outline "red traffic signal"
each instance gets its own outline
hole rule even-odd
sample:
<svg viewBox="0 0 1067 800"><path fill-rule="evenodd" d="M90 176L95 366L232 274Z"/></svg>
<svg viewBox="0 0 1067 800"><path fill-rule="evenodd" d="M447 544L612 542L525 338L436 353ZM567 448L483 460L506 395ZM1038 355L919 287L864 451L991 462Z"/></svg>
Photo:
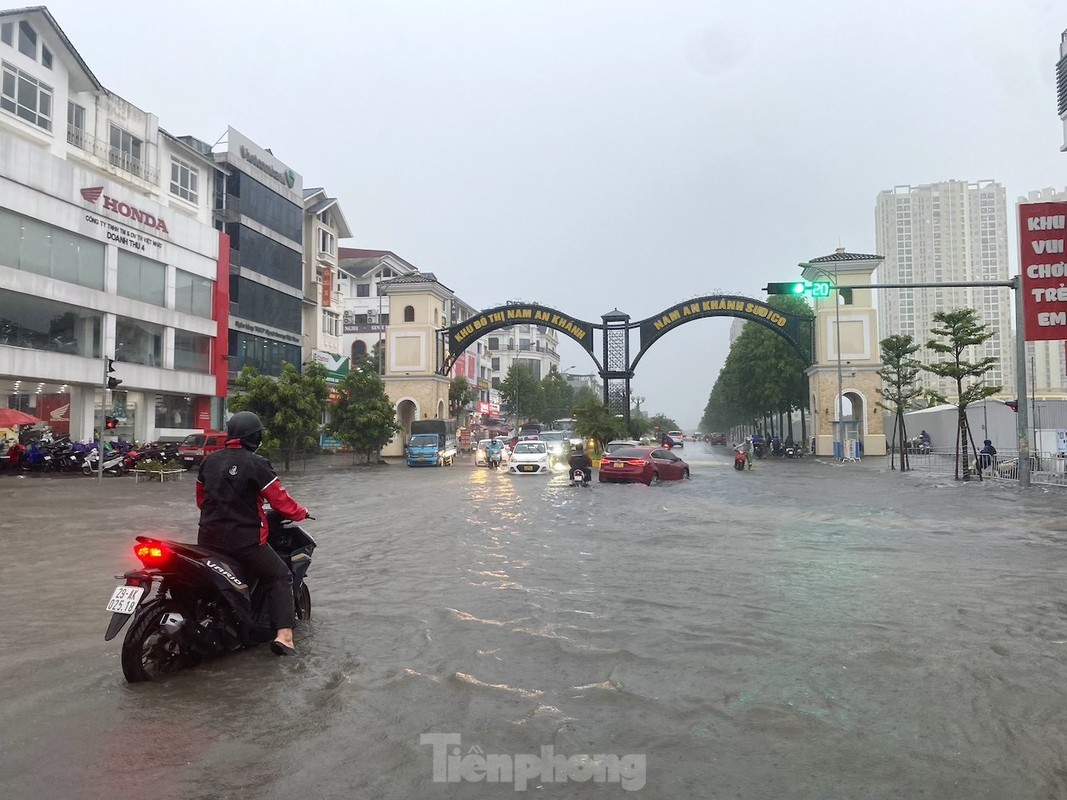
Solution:
<svg viewBox="0 0 1067 800"><path fill-rule="evenodd" d="M1004 404L1010 408L1017 413L1018 411L1018 403L1015 399L1010 401L1004 401Z"/></svg>

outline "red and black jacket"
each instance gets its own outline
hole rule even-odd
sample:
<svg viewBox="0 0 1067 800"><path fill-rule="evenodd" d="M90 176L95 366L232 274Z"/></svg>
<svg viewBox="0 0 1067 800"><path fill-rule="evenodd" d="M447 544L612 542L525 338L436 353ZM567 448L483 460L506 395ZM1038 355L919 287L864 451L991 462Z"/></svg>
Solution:
<svg viewBox="0 0 1067 800"><path fill-rule="evenodd" d="M196 486L197 505L201 510L198 545L229 552L266 543L268 529L262 505L264 499L284 517L297 521L305 519L308 511L290 496L266 459L246 449L236 439L227 441L225 448L205 457L200 466Z"/></svg>

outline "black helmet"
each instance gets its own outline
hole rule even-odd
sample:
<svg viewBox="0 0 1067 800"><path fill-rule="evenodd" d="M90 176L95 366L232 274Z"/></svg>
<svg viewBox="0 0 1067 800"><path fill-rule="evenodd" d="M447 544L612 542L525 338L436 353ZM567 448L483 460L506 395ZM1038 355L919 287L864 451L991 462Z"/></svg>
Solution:
<svg viewBox="0 0 1067 800"><path fill-rule="evenodd" d="M228 440L238 439L246 449L254 451L258 449L262 442L262 436L263 426L259 417L254 412L242 411L232 416L227 423L227 436Z"/></svg>

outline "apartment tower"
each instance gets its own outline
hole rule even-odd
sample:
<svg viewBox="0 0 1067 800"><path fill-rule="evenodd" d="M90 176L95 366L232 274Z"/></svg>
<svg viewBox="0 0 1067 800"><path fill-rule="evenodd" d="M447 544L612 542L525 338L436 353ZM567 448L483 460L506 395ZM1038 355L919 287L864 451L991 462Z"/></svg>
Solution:
<svg viewBox="0 0 1067 800"><path fill-rule="evenodd" d="M886 258L877 273L877 283L916 283L990 281L1010 280L1005 187L990 179L973 183L954 180L917 186L897 186L879 193L876 200L876 239L878 252ZM996 359L993 369L985 376L987 384L1004 386L1002 396L1014 397L1014 343L1012 327L1013 299L1010 289L998 287L891 288L877 291L881 339L892 334L909 335L922 346L915 356L926 365L943 358L925 347L934 326L933 313L967 307L977 310L979 320L995 332L993 337L964 356L973 362L988 356ZM956 394L955 382L924 372L918 377L923 388L937 390L952 400Z"/></svg>

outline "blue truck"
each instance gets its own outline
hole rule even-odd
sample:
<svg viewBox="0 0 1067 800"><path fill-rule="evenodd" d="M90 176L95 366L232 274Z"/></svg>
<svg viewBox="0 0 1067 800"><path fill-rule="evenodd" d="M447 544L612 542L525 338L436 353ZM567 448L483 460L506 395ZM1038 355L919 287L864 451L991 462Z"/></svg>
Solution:
<svg viewBox="0 0 1067 800"><path fill-rule="evenodd" d="M411 425L410 437L405 448L407 466L435 466L454 465L457 452L456 424L454 420L433 420L414 420Z"/></svg>

